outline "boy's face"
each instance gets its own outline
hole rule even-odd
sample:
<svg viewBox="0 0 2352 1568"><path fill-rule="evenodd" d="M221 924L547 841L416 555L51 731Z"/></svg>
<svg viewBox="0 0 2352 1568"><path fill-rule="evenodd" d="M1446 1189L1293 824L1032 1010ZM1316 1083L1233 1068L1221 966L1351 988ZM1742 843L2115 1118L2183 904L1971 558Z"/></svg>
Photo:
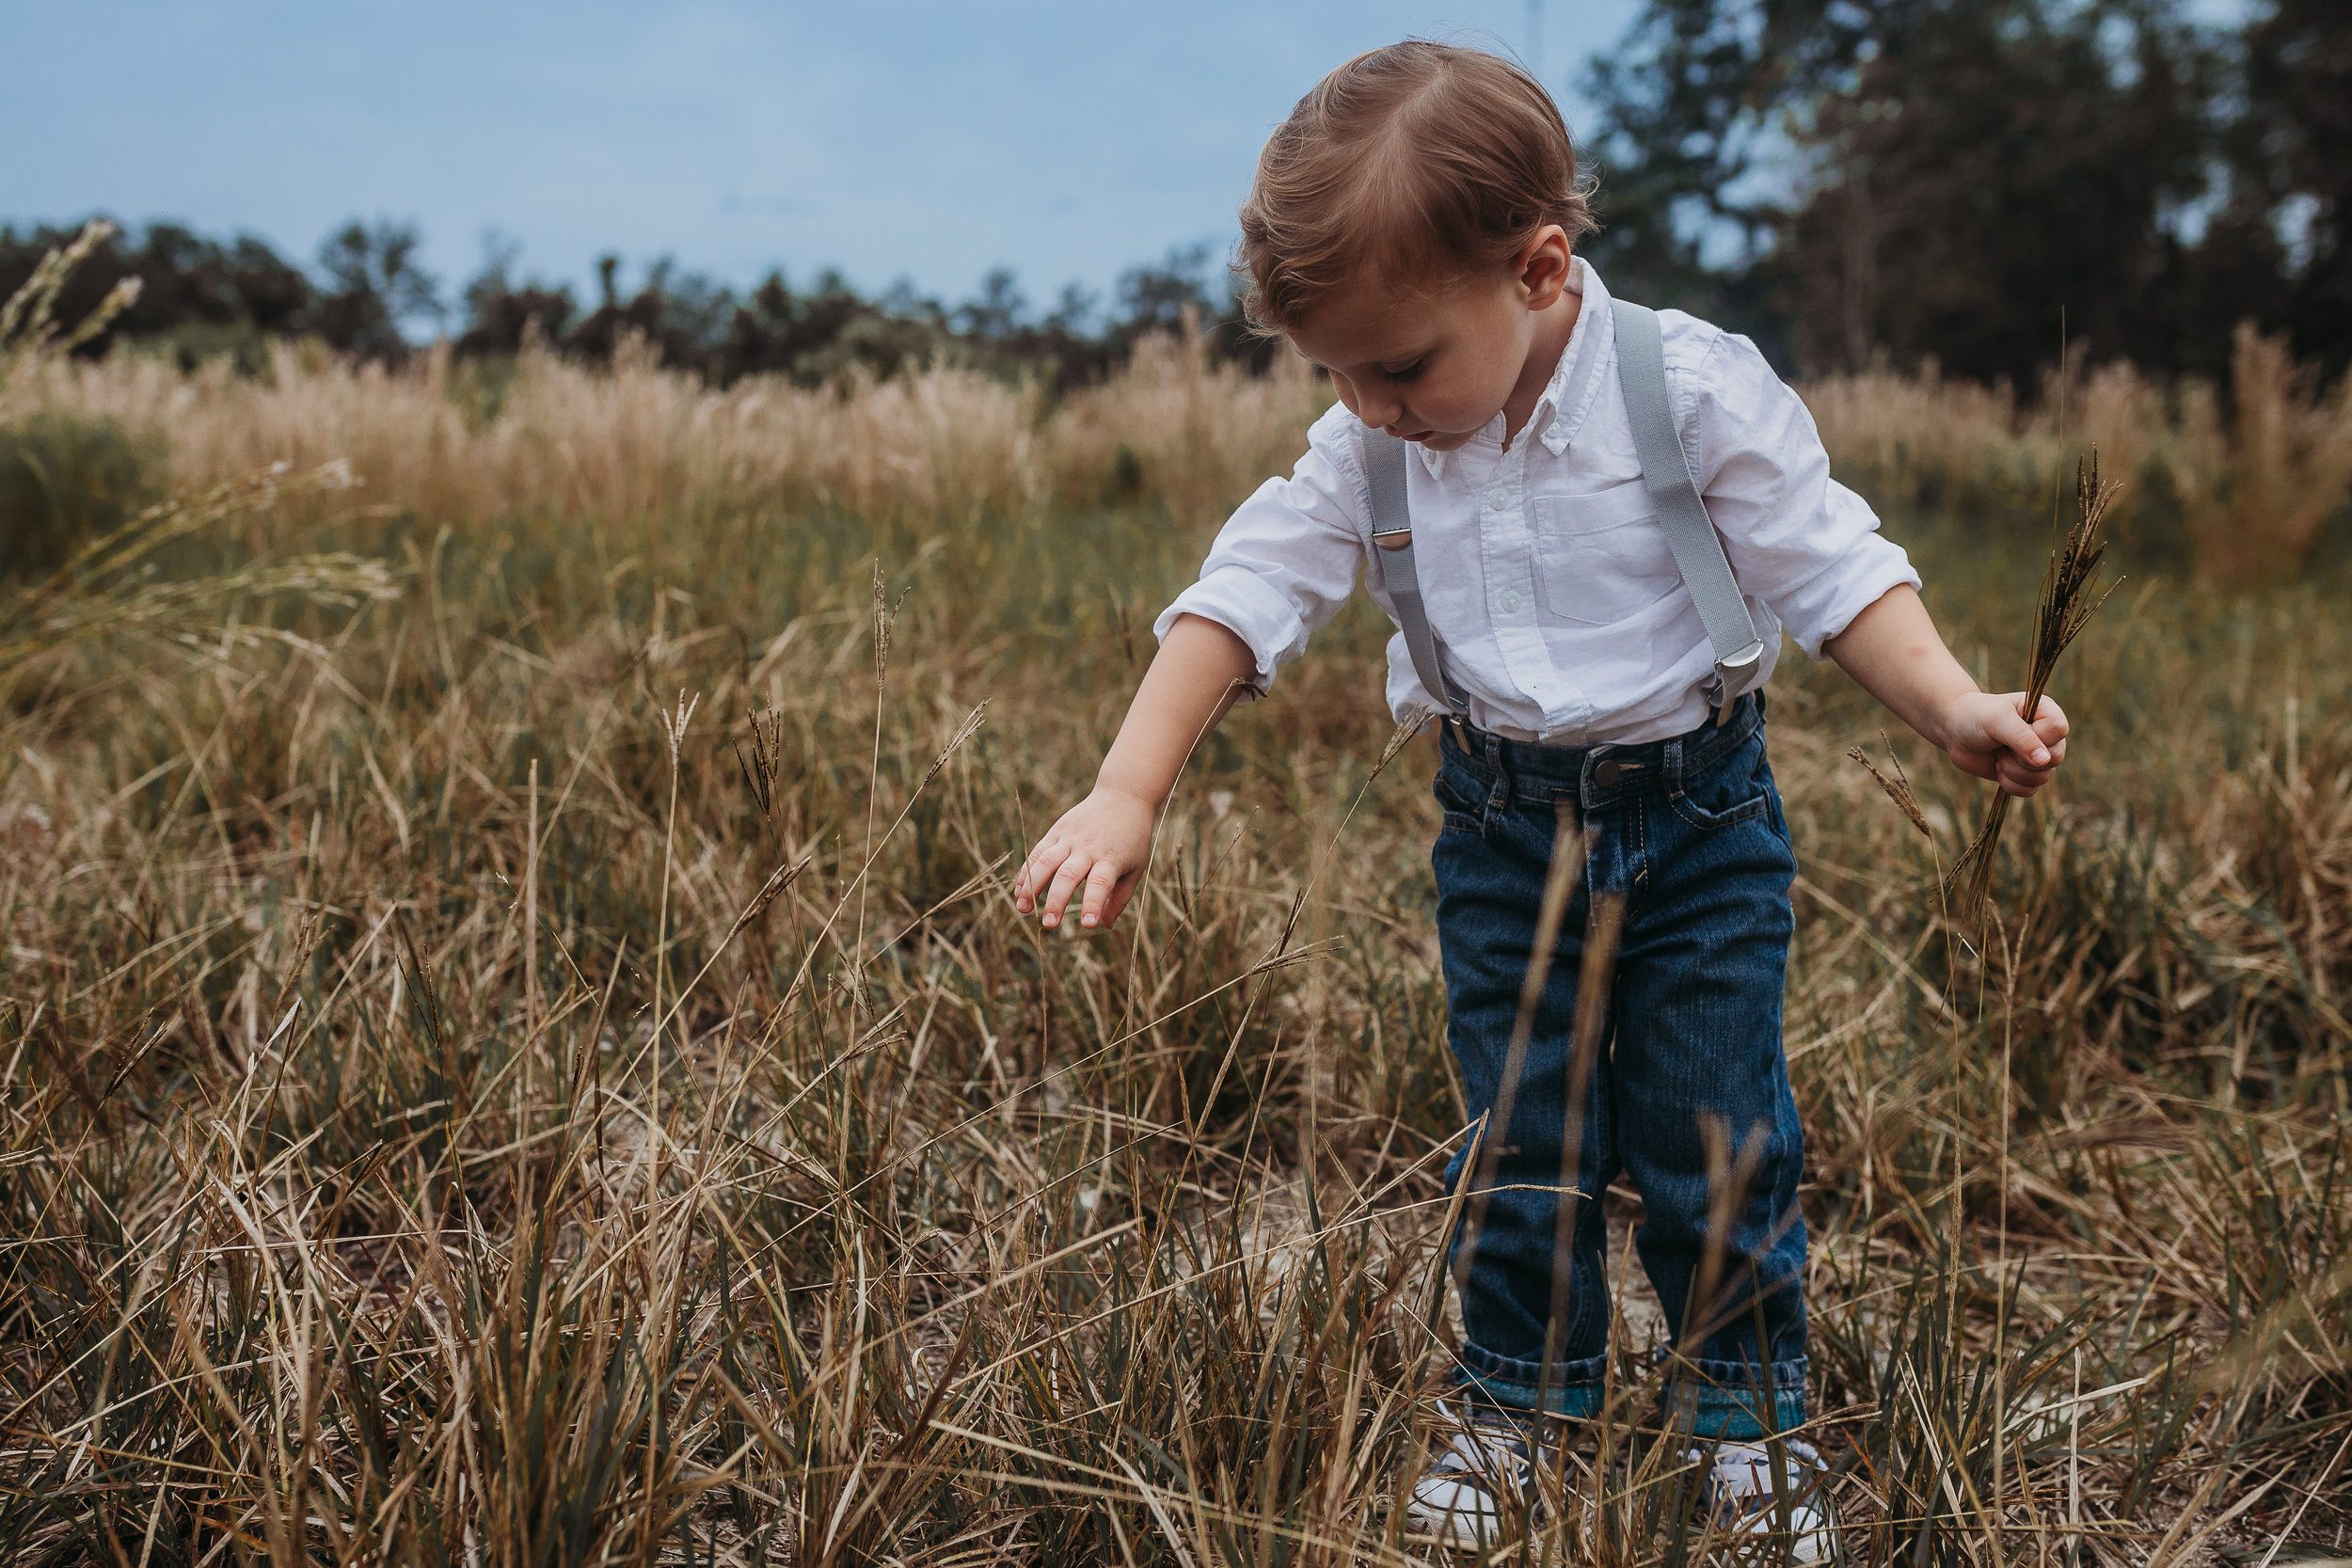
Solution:
<svg viewBox="0 0 2352 1568"><path fill-rule="evenodd" d="M1565 239L1552 227L1521 258L1429 294L1369 283L1343 288L1316 306L1288 336L1301 354L1328 372L1341 401L1366 425L1439 451L1458 449L1510 404L1534 405L1566 340L1557 322L1568 264Z"/></svg>

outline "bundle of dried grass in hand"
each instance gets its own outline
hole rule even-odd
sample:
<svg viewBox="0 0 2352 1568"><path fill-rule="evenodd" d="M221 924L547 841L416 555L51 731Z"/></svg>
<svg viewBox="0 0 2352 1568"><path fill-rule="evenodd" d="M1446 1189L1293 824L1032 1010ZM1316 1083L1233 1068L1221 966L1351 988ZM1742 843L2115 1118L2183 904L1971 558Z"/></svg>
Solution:
<svg viewBox="0 0 2352 1568"><path fill-rule="evenodd" d="M2050 557L2035 614L2028 685L2019 712L2029 723L2034 719L2060 656L2097 611L2117 583L2099 590L2096 581L2106 546L2098 533L2120 485L2100 481L2095 449L2088 461L2077 464L2077 520ZM1955 918L1967 929L1979 926L1989 895L1997 847L2013 798L2004 791L1997 793L1977 837L1954 863L1945 880L1945 893Z"/></svg>

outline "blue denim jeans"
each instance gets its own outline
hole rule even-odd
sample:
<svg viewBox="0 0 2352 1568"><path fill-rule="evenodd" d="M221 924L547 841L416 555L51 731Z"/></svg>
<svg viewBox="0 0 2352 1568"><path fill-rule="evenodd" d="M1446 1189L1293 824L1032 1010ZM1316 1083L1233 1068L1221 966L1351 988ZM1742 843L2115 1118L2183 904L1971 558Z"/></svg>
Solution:
<svg viewBox="0 0 2352 1568"><path fill-rule="evenodd" d="M1804 1419L1806 1232L1796 1204L1804 1154L1781 1038L1794 856L1768 763L1760 701L1741 697L1726 721L1661 743L1569 749L1527 744L1443 724L1436 791L1445 821L1433 853L1450 1037L1474 1117L1496 1112L1562 805L1581 824L1585 858L1535 1016L1506 1126L1488 1130L1502 1152L1466 1275L1458 1375L1468 1395L1518 1408L1584 1418L1599 1408L1611 1316L1602 1193L1621 1171L1645 1199L1635 1244L1677 1338L1669 1377L1673 1415L1699 1438L1752 1439ZM1622 936L1598 1048L1581 1105L1567 1104L1580 964L1597 895L1622 895ZM1709 1120L1735 1165L1756 1160L1746 1182L1724 1196L1733 1206L1709 1272ZM1572 1117L1581 1132L1570 1256L1556 1257L1558 1197ZM1547 1376L1546 1337L1559 1269L1565 1269L1565 1325ZM1466 1180L1467 1149L1449 1168L1450 1182Z"/></svg>

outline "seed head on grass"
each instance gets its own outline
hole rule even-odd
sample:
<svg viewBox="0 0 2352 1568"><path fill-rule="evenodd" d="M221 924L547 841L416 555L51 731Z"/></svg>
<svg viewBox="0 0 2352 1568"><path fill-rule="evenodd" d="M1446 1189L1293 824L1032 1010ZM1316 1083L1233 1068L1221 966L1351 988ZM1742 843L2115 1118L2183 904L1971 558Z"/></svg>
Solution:
<svg viewBox="0 0 2352 1568"><path fill-rule="evenodd" d="M2100 481L2096 451L2077 467L2076 521L2049 558L2035 613L2028 682L2020 711L2031 722L2059 659L2122 579L2101 590L2097 582L2106 546L2100 530L2120 485ZM1979 926L1990 889L1997 847L2012 797L1997 792L1979 833L1954 863L1944 884L1955 916L1965 929Z"/></svg>
<svg viewBox="0 0 2352 1568"><path fill-rule="evenodd" d="M1933 832L1917 800L1915 792L1885 736L1882 731L1882 743L1887 745L1890 765L1895 770L1893 779L1881 769L1860 746L1850 747L1846 754L1867 770L1882 789L1895 803L1923 838L1933 844Z"/></svg>
<svg viewBox="0 0 2352 1568"><path fill-rule="evenodd" d="M73 352L101 334L138 298L143 284L136 277L120 278L90 314L68 329L54 318L56 304L67 282L84 261L117 231L115 224L94 218L65 246L49 249L25 282L0 308L0 413L6 412L40 365Z"/></svg>

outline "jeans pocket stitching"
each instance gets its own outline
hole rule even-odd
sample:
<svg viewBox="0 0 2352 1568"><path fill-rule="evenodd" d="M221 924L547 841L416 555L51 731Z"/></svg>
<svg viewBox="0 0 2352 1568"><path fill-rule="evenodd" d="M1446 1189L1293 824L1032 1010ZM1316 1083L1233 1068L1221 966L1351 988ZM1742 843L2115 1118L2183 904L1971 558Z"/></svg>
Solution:
<svg viewBox="0 0 2352 1568"><path fill-rule="evenodd" d="M1680 818L1700 831L1713 831L1739 825L1764 814L1768 804L1767 796L1761 792L1721 813L1712 812L1689 800L1684 790L1677 788L1669 793L1669 803Z"/></svg>
<svg viewBox="0 0 2352 1568"><path fill-rule="evenodd" d="M1442 810L1450 814L1470 813L1483 806L1486 789L1464 789L1448 778L1447 772L1441 768L1432 780L1432 794Z"/></svg>
<svg viewBox="0 0 2352 1568"><path fill-rule="evenodd" d="M1484 821L1478 816L1448 808L1443 811L1441 832L1465 832L1484 837Z"/></svg>
<svg viewBox="0 0 2352 1568"><path fill-rule="evenodd" d="M1753 735L1670 781L1667 795L1669 805L1683 821L1701 831L1712 831L1740 825L1768 812L1772 786L1760 753L1746 771L1756 786L1755 794L1718 813L1689 799L1689 785L1720 770L1734 766L1756 739Z"/></svg>

